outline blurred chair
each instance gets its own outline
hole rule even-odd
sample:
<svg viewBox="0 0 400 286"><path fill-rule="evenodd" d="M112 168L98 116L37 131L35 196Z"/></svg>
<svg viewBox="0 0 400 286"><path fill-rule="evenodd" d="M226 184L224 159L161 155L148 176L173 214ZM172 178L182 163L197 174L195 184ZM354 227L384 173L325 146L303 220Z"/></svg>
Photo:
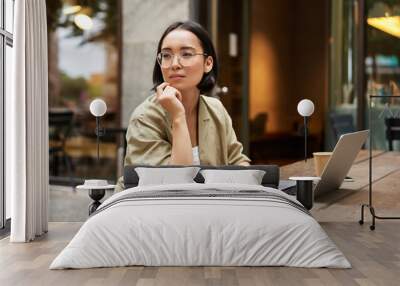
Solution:
<svg viewBox="0 0 400 286"><path fill-rule="evenodd" d="M267 123L268 118L268 114L266 113L258 113L254 119L252 120L250 120L250 135L252 139L256 138L261 137L265 134L265 127Z"/></svg>
<svg viewBox="0 0 400 286"><path fill-rule="evenodd" d="M73 111L65 109L50 109L49 114L49 154L50 164L52 168L50 168L50 174L54 176L59 176L59 158L61 158L66 167L67 172L71 182L72 182L72 167L71 158L67 155L65 147L66 147L66 142L72 131L73 127L73 119L74 115Z"/></svg>
<svg viewBox="0 0 400 286"><path fill-rule="evenodd" d="M389 118L385 118L386 132L386 138L388 142L389 151L393 151L393 141L396 140L400 140L400 118L399 118L387 117Z"/></svg>
<svg viewBox="0 0 400 286"><path fill-rule="evenodd" d="M111 142L117 142L119 146L123 148L124 153L123 154L125 157L127 145L126 138L126 136L127 128L104 128L105 133L103 137L107 139Z"/></svg>
<svg viewBox="0 0 400 286"><path fill-rule="evenodd" d="M111 142L117 142L118 146L117 157L117 175L116 179L123 175L124 160L126 153L127 144L126 140L126 136L127 128L105 128L105 137L107 138L111 138Z"/></svg>
<svg viewBox="0 0 400 286"><path fill-rule="evenodd" d="M335 138L336 142L338 141L341 135L348 133L354 132L357 130L356 129L353 122L353 116L350 114L339 114L335 112L331 112L330 115L330 120Z"/></svg>

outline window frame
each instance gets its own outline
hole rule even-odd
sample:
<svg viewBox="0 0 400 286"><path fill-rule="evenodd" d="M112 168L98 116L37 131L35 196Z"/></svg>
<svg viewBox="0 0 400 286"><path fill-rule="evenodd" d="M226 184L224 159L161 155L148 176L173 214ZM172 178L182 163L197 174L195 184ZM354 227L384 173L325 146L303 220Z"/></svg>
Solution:
<svg viewBox="0 0 400 286"><path fill-rule="evenodd" d="M5 133L5 100L6 84L5 80L6 68L6 46L13 48L13 34L6 30L6 5L5 0L0 0L1 9L0 11L1 15L0 28L0 57L1 61L0 72L0 140L0 237L9 232L10 226L10 219L6 219L6 200L5 177ZM15 0L11 0L13 6L12 10L14 14Z"/></svg>

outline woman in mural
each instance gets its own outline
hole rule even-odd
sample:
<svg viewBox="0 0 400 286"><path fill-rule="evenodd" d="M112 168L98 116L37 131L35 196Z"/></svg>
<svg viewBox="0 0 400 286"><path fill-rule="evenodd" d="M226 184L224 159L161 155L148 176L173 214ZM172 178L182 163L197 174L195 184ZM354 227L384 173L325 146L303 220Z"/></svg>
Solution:
<svg viewBox="0 0 400 286"><path fill-rule="evenodd" d="M213 89L216 83L218 72L218 63L213 45L206 31L198 24L191 21L177 22L169 26L163 34L158 44L156 61L153 72L154 94L137 107L131 116L127 132L127 150L125 160L125 165L139 164L162 165L249 165L250 160L242 152L242 144L238 141L232 126L231 118L222 104L218 99L203 95ZM115 190L120 192L123 188L123 182L121 177Z"/></svg>

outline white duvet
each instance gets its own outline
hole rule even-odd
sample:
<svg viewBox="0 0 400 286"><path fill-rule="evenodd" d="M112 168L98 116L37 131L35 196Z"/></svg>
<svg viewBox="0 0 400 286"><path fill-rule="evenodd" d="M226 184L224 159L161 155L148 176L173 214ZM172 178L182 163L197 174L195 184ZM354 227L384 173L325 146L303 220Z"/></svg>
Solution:
<svg viewBox="0 0 400 286"><path fill-rule="evenodd" d="M50 265L50 269L108 267L134 265L157 266L271 266L316 267L351 268L350 264L313 217L298 208L273 198L281 197L299 204L296 200L280 191L262 186L230 184L192 184L137 187L113 195L100 206L98 212L87 220L72 240ZM216 191L263 191L274 196L270 199L252 197L205 197L177 196L169 198L143 198L128 200L120 200L132 194L136 196L140 192L158 191L164 192L169 190L196 191L205 193L209 190Z"/></svg>

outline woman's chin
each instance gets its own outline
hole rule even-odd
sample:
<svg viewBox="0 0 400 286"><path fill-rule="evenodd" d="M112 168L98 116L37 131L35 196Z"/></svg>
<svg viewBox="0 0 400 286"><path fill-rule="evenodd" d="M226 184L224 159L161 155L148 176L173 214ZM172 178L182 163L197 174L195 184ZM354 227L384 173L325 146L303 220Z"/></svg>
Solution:
<svg viewBox="0 0 400 286"><path fill-rule="evenodd" d="M179 90L179 91L186 90L188 87L186 85L179 83L172 82L171 81L170 86L175 88Z"/></svg>

